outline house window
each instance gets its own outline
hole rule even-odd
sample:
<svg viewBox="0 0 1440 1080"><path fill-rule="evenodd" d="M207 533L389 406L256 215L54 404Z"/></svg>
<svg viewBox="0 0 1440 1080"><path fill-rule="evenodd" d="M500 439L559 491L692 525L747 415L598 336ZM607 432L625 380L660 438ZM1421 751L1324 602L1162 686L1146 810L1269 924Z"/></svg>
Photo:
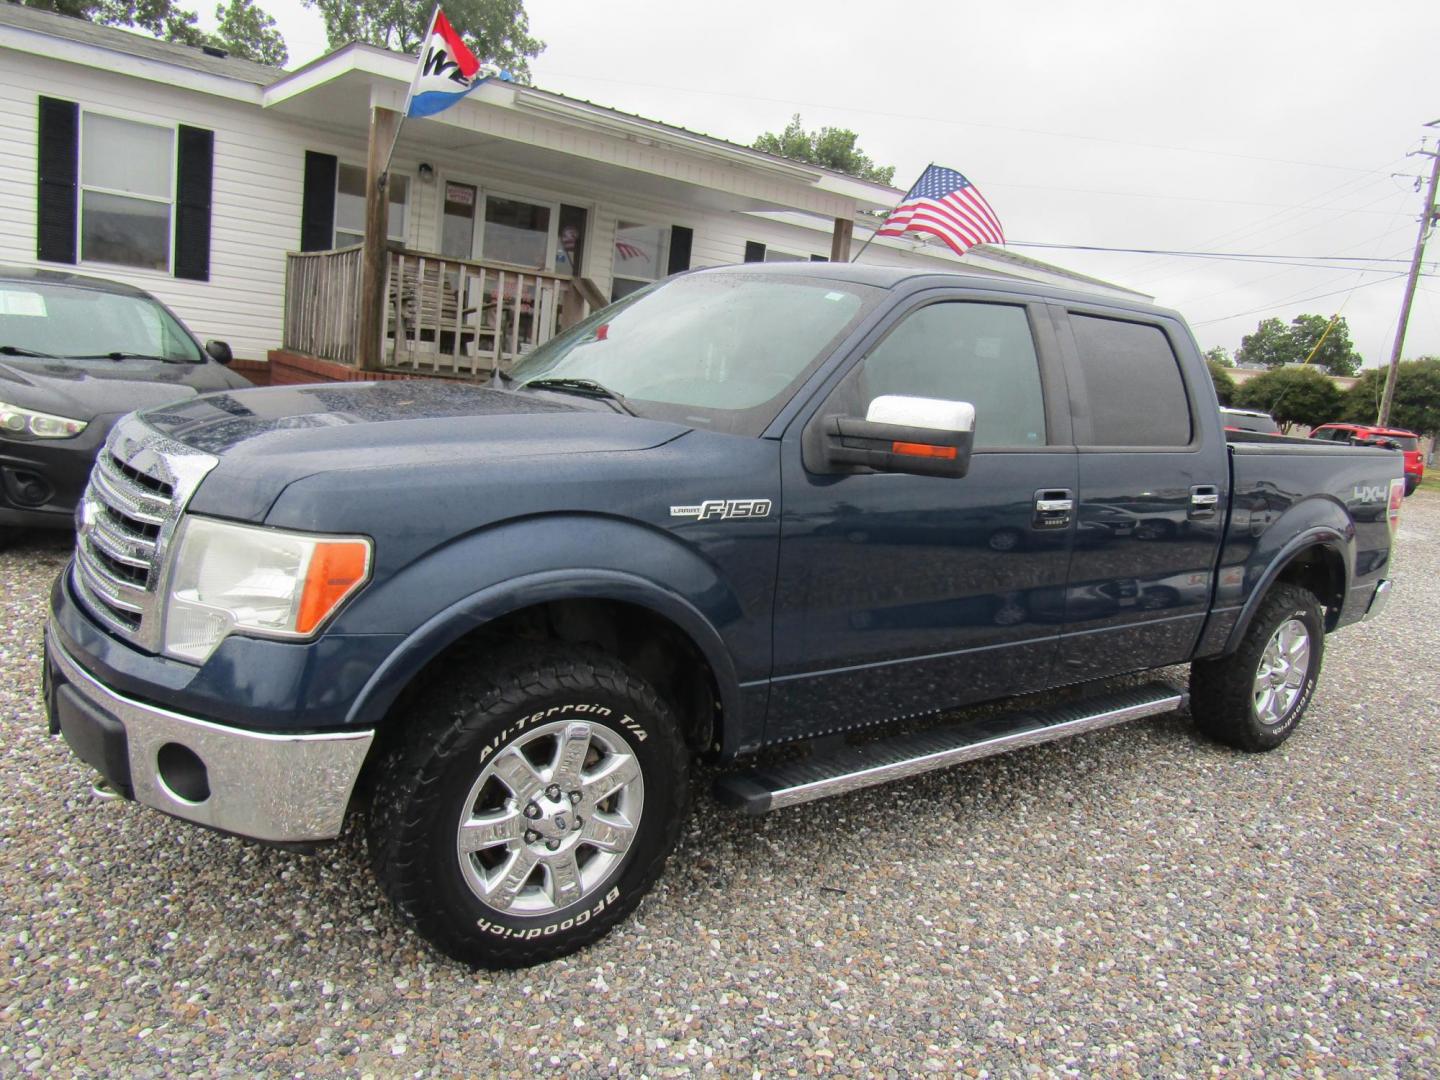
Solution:
<svg viewBox="0 0 1440 1080"><path fill-rule="evenodd" d="M80 231L81 260L168 271L170 263L175 167L175 129L86 112L82 121L80 178L81 196Z"/></svg>
<svg viewBox="0 0 1440 1080"><path fill-rule="evenodd" d="M486 195L483 249L486 260L545 270L550 268L552 210L550 206L502 196Z"/></svg>
<svg viewBox="0 0 1440 1080"><path fill-rule="evenodd" d="M665 276L667 265L667 243L670 231L668 227L619 221L615 236L611 300L617 300Z"/></svg>
<svg viewBox="0 0 1440 1080"><path fill-rule="evenodd" d="M362 167L340 164L336 172L336 186L334 246L338 248L360 244L363 240L365 216L366 170ZM408 195L408 176L391 173L387 182L389 201L387 235L389 239L404 242L406 235Z"/></svg>

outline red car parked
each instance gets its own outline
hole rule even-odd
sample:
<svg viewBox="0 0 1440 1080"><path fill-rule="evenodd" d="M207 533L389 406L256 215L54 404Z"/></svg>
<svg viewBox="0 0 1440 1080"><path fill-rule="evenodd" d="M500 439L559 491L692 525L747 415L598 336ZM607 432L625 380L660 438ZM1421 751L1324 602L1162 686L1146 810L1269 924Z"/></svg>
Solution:
<svg viewBox="0 0 1440 1080"><path fill-rule="evenodd" d="M1310 438L1342 442L1351 442L1361 445L1392 445L1404 453L1405 495L1410 495L1424 478L1424 459L1419 447L1419 436L1409 431L1376 426L1344 423L1328 423L1312 430Z"/></svg>

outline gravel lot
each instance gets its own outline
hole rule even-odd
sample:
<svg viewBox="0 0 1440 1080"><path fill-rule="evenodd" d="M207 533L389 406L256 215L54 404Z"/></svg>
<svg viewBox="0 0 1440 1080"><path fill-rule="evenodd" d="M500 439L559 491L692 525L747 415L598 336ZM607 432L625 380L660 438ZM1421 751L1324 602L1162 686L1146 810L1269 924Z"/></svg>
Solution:
<svg viewBox="0 0 1440 1080"><path fill-rule="evenodd" d="M1331 638L1325 674L1305 725L1281 751L1252 758L1200 740L1177 714L758 819L744 819L702 796L666 877L629 924L580 956L515 974L473 973L430 952L380 904L355 832L317 858L282 853L196 829L124 802L94 800L86 768L45 733L38 688L45 593L69 553L67 538L29 538L0 553L0 713L5 751L0 783L0 964L0 1074L232 1075L679 1074L906 1074L929 1068L970 1074L1245 1075L1357 1074L1431 1076L1440 1071L1436 784L1440 777L1440 495L1424 490L1406 502L1394 602L1386 619Z"/></svg>

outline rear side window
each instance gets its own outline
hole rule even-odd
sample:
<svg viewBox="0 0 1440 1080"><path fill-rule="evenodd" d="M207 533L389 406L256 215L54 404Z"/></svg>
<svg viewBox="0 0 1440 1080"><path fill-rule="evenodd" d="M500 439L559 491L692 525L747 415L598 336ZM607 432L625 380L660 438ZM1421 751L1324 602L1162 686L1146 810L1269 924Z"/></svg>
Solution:
<svg viewBox="0 0 1440 1080"><path fill-rule="evenodd" d="M884 395L904 395L970 402L976 409L974 445L978 448L1006 448L1045 445L1046 433L1038 360L1025 308L1016 306L958 301L930 304L905 317L866 357L850 378L852 391L858 396L858 415L863 416L873 398Z"/></svg>
<svg viewBox="0 0 1440 1080"><path fill-rule="evenodd" d="M1081 380L1085 388L1091 421L1091 437L1081 439L1082 445L1157 447L1184 446L1191 442L1192 430L1189 404L1178 363L1165 333L1158 326L1071 313L1069 319L1077 346Z"/></svg>

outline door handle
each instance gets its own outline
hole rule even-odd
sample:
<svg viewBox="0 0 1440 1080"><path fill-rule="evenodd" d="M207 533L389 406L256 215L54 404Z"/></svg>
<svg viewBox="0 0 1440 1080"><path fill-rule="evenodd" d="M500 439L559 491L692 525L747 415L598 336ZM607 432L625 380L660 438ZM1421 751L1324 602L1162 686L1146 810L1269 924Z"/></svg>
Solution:
<svg viewBox="0 0 1440 1080"><path fill-rule="evenodd" d="M1189 517L1194 518L1201 518L1214 516L1218 508L1219 502L1219 491L1216 485L1196 485L1191 487L1191 495Z"/></svg>
<svg viewBox="0 0 1440 1080"><path fill-rule="evenodd" d="M1075 504L1073 492L1067 489L1042 489L1035 492L1032 525L1033 529L1052 531L1068 527L1072 520Z"/></svg>

